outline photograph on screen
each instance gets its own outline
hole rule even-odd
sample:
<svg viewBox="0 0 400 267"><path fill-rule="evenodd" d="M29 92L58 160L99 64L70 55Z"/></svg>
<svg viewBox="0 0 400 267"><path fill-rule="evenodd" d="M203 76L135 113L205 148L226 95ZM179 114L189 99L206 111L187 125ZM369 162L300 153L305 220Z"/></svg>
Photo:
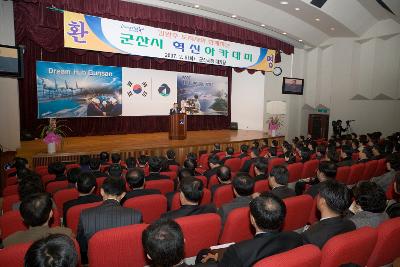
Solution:
<svg viewBox="0 0 400 267"><path fill-rule="evenodd" d="M183 111L190 115L221 115L228 116L228 77L186 73L178 73L177 80L177 86L178 102Z"/></svg>
<svg viewBox="0 0 400 267"><path fill-rule="evenodd" d="M283 79L282 90L282 94L296 94L301 95L303 94L304 80L305 79L284 77Z"/></svg>
<svg viewBox="0 0 400 267"><path fill-rule="evenodd" d="M122 103L121 99L122 83L122 72L120 67L78 64L36 61L37 78L38 118L56 118L79 117L97 117L120 116L122 112Z"/></svg>

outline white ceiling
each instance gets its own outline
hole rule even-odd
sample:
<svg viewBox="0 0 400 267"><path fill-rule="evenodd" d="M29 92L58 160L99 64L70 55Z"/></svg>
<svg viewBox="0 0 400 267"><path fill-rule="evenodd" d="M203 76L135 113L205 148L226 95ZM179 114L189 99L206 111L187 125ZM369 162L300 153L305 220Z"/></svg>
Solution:
<svg viewBox="0 0 400 267"><path fill-rule="evenodd" d="M280 0L123 0L163 8L205 17L250 29L273 37L292 44L298 47L308 46L315 47L332 37L360 37L378 21L387 20L395 20L400 30L400 0L382 0L396 15L392 14L384 9L374 0L328 0L321 9L310 4L311 0L285 0L289 3L283 6ZM233 13L237 18L232 18ZM199 5L198 9L194 5ZM262 24L267 25L262 28Z"/></svg>

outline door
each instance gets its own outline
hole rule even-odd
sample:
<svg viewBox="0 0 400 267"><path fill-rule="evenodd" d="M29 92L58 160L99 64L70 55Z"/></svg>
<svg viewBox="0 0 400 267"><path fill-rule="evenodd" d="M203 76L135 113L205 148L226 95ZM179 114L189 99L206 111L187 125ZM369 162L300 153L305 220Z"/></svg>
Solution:
<svg viewBox="0 0 400 267"><path fill-rule="evenodd" d="M308 133L311 134L313 139L318 139L323 138L327 139L328 137L329 123L329 115L317 114L309 114L308 125Z"/></svg>

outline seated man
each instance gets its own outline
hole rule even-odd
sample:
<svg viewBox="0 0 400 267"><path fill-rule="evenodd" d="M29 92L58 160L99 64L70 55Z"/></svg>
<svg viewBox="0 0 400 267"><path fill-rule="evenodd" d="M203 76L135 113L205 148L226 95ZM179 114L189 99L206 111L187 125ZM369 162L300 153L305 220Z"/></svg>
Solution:
<svg viewBox="0 0 400 267"><path fill-rule="evenodd" d="M128 157L125 161L126 165L127 165L127 169L130 170L134 168L136 168L137 164L137 162L136 158L132 157Z"/></svg>
<svg viewBox="0 0 400 267"><path fill-rule="evenodd" d="M269 158L267 159L269 160L273 158L276 158L277 156L277 148L275 147L270 147L268 151L268 153L266 153L265 158Z"/></svg>
<svg viewBox="0 0 400 267"><path fill-rule="evenodd" d="M68 210L72 207L77 205L102 201L102 198L99 196L92 193L95 191L96 185L96 179L93 175L92 173L87 172L79 175L76 183L76 187L79 193L79 197L76 199L70 200L64 203L63 208L63 224L67 226L67 217L66 215Z"/></svg>
<svg viewBox="0 0 400 267"><path fill-rule="evenodd" d="M100 171L100 160L97 158L91 158L89 162L89 167L90 171L94 176L96 178L105 177L108 175Z"/></svg>
<svg viewBox="0 0 400 267"><path fill-rule="evenodd" d="M23 175L19 175L21 179L18 185L18 192L19 200L21 201L15 202L12 206L12 210L19 210L21 202L22 201L27 197L28 197L33 194L42 193L46 192L45 191L43 184L39 175L31 171L29 171Z"/></svg>
<svg viewBox="0 0 400 267"><path fill-rule="evenodd" d="M139 168L135 168L133 169L128 171L126 175L126 181L130 187L131 191L127 192L125 196L121 201L121 205L122 204L128 199L135 197L153 194L161 194L160 190L154 189L146 189L144 188L145 184L145 178L143 170Z"/></svg>
<svg viewBox="0 0 400 267"><path fill-rule="evenodd" d="M230 169L226 166L221 166L218 170L216 175L218 180L219 184L213 185L211 188L211 192L213 198L216 189L222 186L231 184L231 174Z"/></svg>
<svg viewBox="0 0 400 267"><path fill-rule="evenodd" d="M153 180L170 179L169 176L163 175L160 174L161 166L161 160L157 157L150 157L148 161L150 174L149 172L149 174L146 178L147 181Z"/></svg>
<svg viewBox="0 0 400 267"><path fill-rule="evenodd" d="M202 181L196 178L191 177L187 177L180 181L180 196L181 208L177 210L170 211L162 215L163 218L174 219L181 217L200 214L209 213L215 213L216 209L213 204L205 205L200 206L199 204L203 195L203 185Z"/></svg>
<svg viewBox="0 0 400 267"><path fill-rule="evenodd" d="M226 160L233 158L234 150L234 148L232 147L227 147L226 150L226 156L221 160L221 164L224 164Z"/></svg>
<svg viewBox="0 0 400 267"><path fill-rule="evenodd" d="M248 151L249 147L247 145L243 144L240 146L241 154L239 156L240 160L241 159L248 156Z"/></svg>
<svg viewBox="0 0 400 267"><path fill-rule="evenodd" d="M109 177L105 179L100 191L103 198L103 202L100 206L84 210L81 214L79 220L77 234L77 240L80 246L81 252L84 259L87 252L89 239L97 232L106 229L122 226L141 223L142 221L142 216L140 212L131 208L122 207L120 204L121 199L125 196L125 183L123 179Z"/></svg>
<svg viewBox="0 0 400 267"><path fill-rule="evenodd" d="M271 193L282 199L289 197L296 196L295 191L291 189L287 186L288 184L289 173L286 167L281 165L279 165L272 168L268 178L269 185L271 189Z"/></svg>
<svg viewBox="0 0 400 267"><path fill-rule="evenodd" d="M56 162L49 164L48 169L49 174L53 174L56 176L54 180L55 181L62 181L67 180L65 173L66 167L65 169L65 164L64 164L60 162Z"/></svg>
<svg viewBox="0 0 400 267"><path fill-rule="evenodd" d="M321 187L326 181L330 180L335 179L337 171L337 168L335 163L331 162L320 162L319 166L316 173L317 177L317 183L312 185L306 192L306 194L310 194L313 198L317 196Z"/></svg>
<svg viewBox="0 0 400 267"><path fill-rule="evenodd" d="M221 152L221 145L217 143L215 144L214 145L214 149L210 152L213 154L215 154Z"/></svg>
<svg viewBox="0 0 400 267"><path fill-rule="evenodd" d="M221 167L221 163L217 155L213 154L209 156L208 161L208 162L210 169L203 173L203 175L207 178L208 182L210 178L217 173L218 169L219 168Z"/></svg>
<svg viewBox="0 0 400 267"><path fill-rule="evenodd" d="M342 218L343 213L349 208L351 199L350 193L346 186L334 180L328 180L320 189L319 195L317 198L317 207L321 214L321 220L309 227L309 229L302 233L305 244L313 244L321 248L322 248L329 239L339 234L345 233L356 229L355 224L349 220Z"/></svg>
<svg viewBox="0 0 400 267"><path fill-rule="evenodd" d="M388 216L385 212L386 206L386 194L381 187L374 183L369 181L363 181L358 184L353 190L354 196L354 201L349 210L355 214L348 218L357 226L355 227L360 228L364 226L368 226L376 228L383 222L390 218Z"/></svg>
<svg viewBox="0 0 400 267"><path fill-rule="evenodd" d="M89 167L90 159L89 155L81 155L80 158L80 163L79 161L80 167L82 172L85 172L90 171L90 165Z"/></svg>
<svg viewBox="0 0 400 267"><path fill-rule="evenodd" d="M221 217L222 221L222 225L223 227L228 216L231 211L237 208L243 207L247 207L252 199L251 195L253 194L254 190L255 181L251 177L246 174L238 174L232 181L234 195L235 197L231 202L223 205L219 208L218 213Z"/></svg>
<svg viewBox="0 0 400 267"><path fill-rule="evenodd" d="M400 217L400 197L399 199L400 193L400 172L395 175L394 188L394 194L395 192L394 199L391 204L390 202L388 205L388 209L387 207L386 212L388 214L390 218L393 218Z"/></svg>
<svg viewBox="0 0 400 267"><path fill-rule="evenodd" d="M337 164L338 167L345 166L350 166L354 163L352 159L352 155L353 151L351 146L344 145L343 147L342 145L341 151L340 158L341 156L341 161L338 163Z"/></svg>
<svg viewBox="0 0 400 267"><path fill-rule="evenodd" d="M251 159L247 160L243 165L240 171L240 172L249 173L251 165L252 165L257 157L259 157L260 152L258 148L252 148L251 151L250 155Z"/></svg>
<svg viewBox="0 0 400 267"><path fill-rule="evenodd" d="M146 155L140 155L137 160L137 163L138 167L143 169L143 171L146 166L148 162L148 158L149 159Z"/></svg>
<svg viewBox="0 0 400 267"><path fill-rule="evenodd" d="M4 248L15 244L26 243L38 240L47 236L50 234L64 234L72 237L72 232L69 228L59 227L49 227L49 222L53 215L52 207L53 203L51 198L48 193L37 193L24 198L20 206L20 213L24 222L28 226L28 230L18 231L10 235L3 240Z"/></svg>
<svg viewBox="0 0 400 267"><path fill-rule="evenodd" d="M184 263L184 238L182 230L179 224L172 220L160 219L149 226L142 232L142 244L147 257L151 262L151 266L178 267L184 267L189 266Z"/></svg>
<svg viewBox="0 0 400 267"><path fill-rule="evenodd" d="M301 235L294 232L281 232L286 214L286 207L283 201L269 192L265 192L250 202L250 220L252 225L255 229L255 236L253 239L240 242L229 246L220 257L221 252L215 253L211 252L207 256L203 258L202 262L212 259L218 262L218 266L243 267L253 266L258 261L266 257L293 249L302 245L303 243Z"/></svg>
<svg viewBox="0 0 400 267"><path fill-rule="evenodd" d="M374 177L370 180L376 183L384 189L385 193L394 180L395 175L397 171L400 171L400 159L398 154L391 154L387 156L386 161L386 166L387 172L382 175L377 177Z"/></svg>
<svg viewBox="0 0 400 267"><path fill-rule="evenodd" d="M68 188L75 188L78 178L81 173L81 169L78 167L74 168L72 168L68 170L67 175L68 184Z"/></svg>
<svg viewBox="0 0 400 267"><path fill-rule="evenodd" d="M70 237L60 234L52 234L42 239L35 241L29 248L25 255L24 260L24 267L57 267L61 266L66 267L74 267L78 266L78 254L75 247L74 243Z"/></svg>
<svg viewBox="0 0 400 267"><path fill-rule="evenodd" d="M266 174L267 169L268 165L268 162L266 158L264 158L258 157L254 162L254 169L255 175L254 180L257 181L263 180L267 179Z"/></svg>
<svg viewBox="0 0 400 267"><path fill-rule="evenodd" d="M170 149L169 149L166 154L168 161L167 160L169 166L170 165L174 165L178 166L181 165L177 162L176 161L176 154L174 150Z"/></svg>
<svg viewBox="0 0 400 267"><path fill-rule="evenodd" d="M108 166L110 164L109 159L110 161L110 157L108 152L104 152L104 151L100 153L99 156L100 161L101 165Z"/></svg>

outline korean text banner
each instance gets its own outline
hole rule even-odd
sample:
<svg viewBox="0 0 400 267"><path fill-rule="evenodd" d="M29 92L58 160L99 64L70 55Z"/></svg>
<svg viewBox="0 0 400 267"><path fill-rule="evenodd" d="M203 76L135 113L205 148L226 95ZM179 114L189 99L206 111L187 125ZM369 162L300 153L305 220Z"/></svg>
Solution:
<svg viewBox="0 0 400 267"><path fill-rule="evenodd" d="M275 50L267 49L195 35L137 24L71 12L64 11L64 47L108 52L137 55L208 64L219 65L243 68L267 71L272 71L274 67L275 55Z"/></svg>

